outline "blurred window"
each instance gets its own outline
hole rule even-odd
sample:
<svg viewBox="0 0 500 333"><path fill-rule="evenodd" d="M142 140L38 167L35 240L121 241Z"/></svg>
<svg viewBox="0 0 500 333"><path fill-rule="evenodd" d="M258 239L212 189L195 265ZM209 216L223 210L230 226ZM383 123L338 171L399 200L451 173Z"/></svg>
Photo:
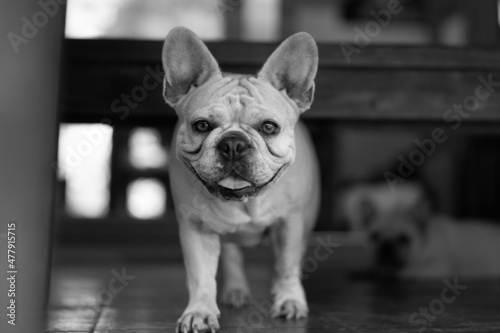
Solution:
<svg viewBox="0 0 500 333"><path fill-rule="evenodd" d="M167 159L167 155L165 150L161 143L161 136L157 129L145 128L140 127L133 130L130 136L129 143L129 161L132 166L138 169L158 168L166 166Z"/></svg>
<svg viewBox="0 0 500 333"><path fill-rule="evenodd" d="M165 213L166 207L166 191L164 185L159 180L150 178L143 178L134 181L129 186L127 190L127 207L128 211L133 217L141 219L153 219L161 217Z"/></svg>
<svg viewBox="0 0 500 333"><path fill-rule="evenodd" d="M242 27L242 34L241 39L247 41L275 41L281 39L281 0L254 0L250 1L240 1L242 4L242 19L241 23Z"/></svg>
<svg viewBox="0 0 500 333"><path fill-rule="evenodd" d="M109 210L109 201L110 159L112 147L111 139L113 131L110 126L99 124L60 124L58 163L59 178L66 183L65 194L65 206L67 213L75 217L95 218L104 216Z"/></svg>
<svg viewBox="0 0 500 333"><path fill-rule="evenodd" d="M206 40L221 39L225 37L224 20L224 12L232 9L240 1L225 0L97 0L68 0L67 13L66 36L70 38L114 38L149 39L164 39L169 30L177 26L184 26L194 31L202 38Z"/></svg>

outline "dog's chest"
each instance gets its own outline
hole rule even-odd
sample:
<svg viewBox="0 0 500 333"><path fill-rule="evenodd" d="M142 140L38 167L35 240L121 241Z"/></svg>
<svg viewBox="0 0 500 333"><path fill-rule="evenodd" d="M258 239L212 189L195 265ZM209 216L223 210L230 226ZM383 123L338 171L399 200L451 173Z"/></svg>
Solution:
<svg viewBox="0 0 500 333"><path fill-rule="evenodd" d="M228 201L224 202L219 200L210 202L200 217L205 223L215 231L221 234L239 234L244 235L261 234L266 228L279 219L280 215L268 202L255 199L245 203Z"/></svg>

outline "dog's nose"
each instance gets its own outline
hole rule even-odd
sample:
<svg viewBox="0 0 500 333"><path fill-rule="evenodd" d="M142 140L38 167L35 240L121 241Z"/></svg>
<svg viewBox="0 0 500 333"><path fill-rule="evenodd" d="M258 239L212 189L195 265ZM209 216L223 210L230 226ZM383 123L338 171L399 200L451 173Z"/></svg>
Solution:
<svg viewBox="0 0 500 333"><path fill-rule="evenodd" d="M380 265L384 265L392 267L396 267L400 265L400 259L398 255L399 254L399 250L397 246L394 242L390 241L384 241L379 244L378 250L378 261Z"/></svg>
<svg viewBox="0 0 500 333"><path fill-rule="evenodd" d="M235 134L228 136L221 140L217 146L217 148L223 157L228 160L237 160L242 158L247 152L249 147L250 147L246 140L240 135Z"/></svg>
<svg viewBox="0 0 500 333"><path fill-rule="evenodd" d="M378 261L380 265L390 267L396 268L400 268L405 265L405 253L408 248L410 241L409 237L405 235L401 235L393 239L386 239L381 241L378 246Z"/></svg>

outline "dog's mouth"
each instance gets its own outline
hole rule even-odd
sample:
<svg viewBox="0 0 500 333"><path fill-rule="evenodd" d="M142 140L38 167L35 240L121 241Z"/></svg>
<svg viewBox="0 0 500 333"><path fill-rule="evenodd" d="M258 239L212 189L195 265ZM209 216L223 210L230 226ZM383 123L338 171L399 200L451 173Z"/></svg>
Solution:
<svg viewBox="0 0 500 333"><path fill-rule="evenodd" d="M231 175L229 175L229 176L225 178L218 182L218 185L226 189L231 190L240 190L252 186L252 184L244 179L236 175L235 176Z"/></svg>
<svg viewBox="0 0 500 333"><path fill-rule="evenodd" d="M208 182L201 177L191 165L188 166L193 173L207 189L212 194L225 200L242 201L253 198L260 194L264 190L268 188L272 184L279 179L285 169L286 164L280 167L277 171L266 183L259 185L253 183L247 179L233 171L217 182Z"/></svg>

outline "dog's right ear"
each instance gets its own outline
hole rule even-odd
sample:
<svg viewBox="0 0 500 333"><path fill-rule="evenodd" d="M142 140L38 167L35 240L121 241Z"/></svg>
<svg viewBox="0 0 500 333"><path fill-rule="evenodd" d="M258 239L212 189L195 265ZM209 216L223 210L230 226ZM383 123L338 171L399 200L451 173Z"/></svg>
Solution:
<svg viewBox="0 0 500 333"><path fill-rule="evenodd" d="M192 86L197 87L201 85L214 75L221 75L219 67L215 59L201 39L195 33L188 29L183 27L177 27L170 31L165 40L163 47L162 58L163 68L165 73L163 94L166 102L174 107L181 97L188 93Z"/></svg>
<svg viewBox="0 0 500 333"><path fill-rule="evenodd" d="M278 91L285 90L287 94L297 105L300 111L303 112L311 107L313 99L315 87L314 80L317 72L318 64L318 51L316 43L312 36L304 32L300 32L293 35L286 39L272 54L265 63L258 75L258 77L269 81Z"/></svg>

